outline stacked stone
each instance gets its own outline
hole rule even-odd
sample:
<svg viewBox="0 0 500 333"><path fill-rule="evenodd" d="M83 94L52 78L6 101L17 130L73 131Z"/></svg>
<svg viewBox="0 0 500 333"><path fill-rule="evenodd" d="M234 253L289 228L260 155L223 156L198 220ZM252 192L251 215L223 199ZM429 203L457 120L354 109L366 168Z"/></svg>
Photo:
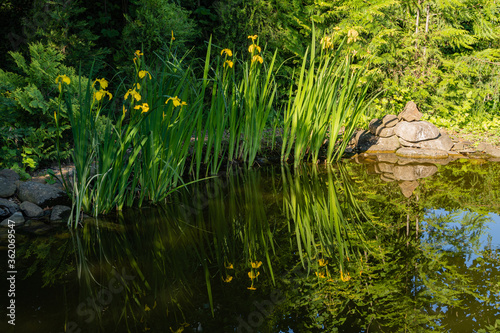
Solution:
<svg viewBox="0 0 500 333"><path fill-rule="evenodd" d="M358 148L369 153L379 153L396 152L396 155L403 157L416 158L429 158L436 159L447 158L450 150L453 146L453 142L446 132L440 130L434 125L426 121L421 121L422 114L418 109L414 102L408 102L403 110L398 116L394 115L387 115L380 119L373 119L369 125L369 132L365 131L358 133L356 137Z"/></svg>

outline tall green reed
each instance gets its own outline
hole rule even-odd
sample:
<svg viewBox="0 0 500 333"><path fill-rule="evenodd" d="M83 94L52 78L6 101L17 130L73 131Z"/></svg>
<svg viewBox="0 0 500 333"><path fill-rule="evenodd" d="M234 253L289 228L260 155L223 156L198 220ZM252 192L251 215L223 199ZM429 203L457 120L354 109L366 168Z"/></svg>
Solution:
<svg viewBox="0 0 500 333"><path fill-rule="evenodd" d="M342 41L337 50L332 53L325 44L319 57L316 56L315 32L313 30L311 47L306 51L299 74L296 91L290 86L288 102L284 112L284 121L283 142L281 155L283 161L288 160L293 149L294 166L298 167L307 155L315 163L318 159L320 151L326 140L328 140L326 159L327 163L340 159L354 131L360 116L364 113L369 104L365 101L368 89L368 85L361 86L360 81L366 71L365 63L360 68L351 66L352 58L350 54L344 57L342 51L346 40ZM342 126L346 126L343 134L339 134ZM337 143L340 137L341 142Z"/></svg>

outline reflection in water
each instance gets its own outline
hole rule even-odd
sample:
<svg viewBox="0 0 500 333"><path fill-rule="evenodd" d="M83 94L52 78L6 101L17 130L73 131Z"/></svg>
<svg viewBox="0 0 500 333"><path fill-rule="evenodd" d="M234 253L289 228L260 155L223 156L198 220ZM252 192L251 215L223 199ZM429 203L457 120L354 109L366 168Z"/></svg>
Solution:
<svg viewBox="0 0 500 333"><path fill-rule="evenodd" d="M19 297L21 332L72 332L134 331L145 332L475 332L494 324L500 313L499 255L498 240L480 245L490 222L484 213L499 211L497 202L490 200L499 194L497 169L485 170L484 166L459 163L442 166L431 178L420 178L418 187L409 198L401 194L398 182L387 182L366 172L371 166L348 163L329 167L310 166L297 169L273 168L233 173L195 185L175 194L164 206L129 210L110 219L94 221L75 234L62 233L47 240L40 238L19 245L26 272L34 275L26 281L19 281L19 289L26 292ZM40 293L38 280L50 286ZM29 293L43 295L41 299L33 300ZM41 312L29 311L30 307L41 308ZM36 318L38 328L28 324Z"/></svg>

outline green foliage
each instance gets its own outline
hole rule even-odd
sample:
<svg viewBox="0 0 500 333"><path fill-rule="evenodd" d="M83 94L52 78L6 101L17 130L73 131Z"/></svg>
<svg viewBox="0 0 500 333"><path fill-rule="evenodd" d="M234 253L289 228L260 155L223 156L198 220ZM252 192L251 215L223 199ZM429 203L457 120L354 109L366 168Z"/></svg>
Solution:
<svg viewBox="0 0 500 333"><path fill-rule="evenodd" d="M54 112L58 106L57 98L59 91L55 79L60 75L66 75L73 81L77 80L74 69L63 65L64 55L49 46L45 46L41 43L34 43L29 46L30 57L27 59L18 52L10 53L17 66L17 73L7 72L0 69L0 126L6 130L2 131L1 139L4 147L10 150L10 154L2 157L2 163L7 166L17 162L27 166L34 167L39 163L55 160L57 152L54 142L57 135L54 118ZM62 158L66 158L68 154L67 137L65 132L69 127L66 115L62 112L60 118L60 127L64 145L61 150ZM76 90L70 85L68 89L69 96L74 101ZM16 150L16 154L11 153Z"/></svg>
<svg viewBox="0 0 500 333"><path fill-rule="evenodd" d="M195 23L189 16L190 13L175 3L167 0L148 0L144 1L132 1L136 9L131 15L126 15L127 25L123 28L122 37L125 52L129 53L135 50L140 50L149 55L153 55L156 51L162 59L167 56L172 39L175 38L175 46L179 55L184 55L188 48L188 44L193 41L198 34Z"/></svg>

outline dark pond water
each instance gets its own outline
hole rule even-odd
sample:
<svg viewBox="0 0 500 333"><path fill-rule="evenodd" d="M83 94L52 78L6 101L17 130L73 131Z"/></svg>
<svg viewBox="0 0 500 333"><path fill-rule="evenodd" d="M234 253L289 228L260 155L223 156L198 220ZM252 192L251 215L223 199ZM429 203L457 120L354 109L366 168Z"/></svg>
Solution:
<svg viewBox="0 0 500 333"><path fill-rule="evenodd" d="M500 165L479 160L458 160L445 165L401 163L371 157L357 162L345 162L331 167L309 166L296 170L271 167L248 171L233 171L228 175L196 184L176 194L163 206L129 210L112 218L96 220L74 234L64 229L46 236L35 236L19 231L16 240L15 327L7 324L8 316L2 315L0 332L374 332L500 332L500 291ZM4 261L1 271L2 314L8 305L7 252L3 245L0 255Z"/></svg>

